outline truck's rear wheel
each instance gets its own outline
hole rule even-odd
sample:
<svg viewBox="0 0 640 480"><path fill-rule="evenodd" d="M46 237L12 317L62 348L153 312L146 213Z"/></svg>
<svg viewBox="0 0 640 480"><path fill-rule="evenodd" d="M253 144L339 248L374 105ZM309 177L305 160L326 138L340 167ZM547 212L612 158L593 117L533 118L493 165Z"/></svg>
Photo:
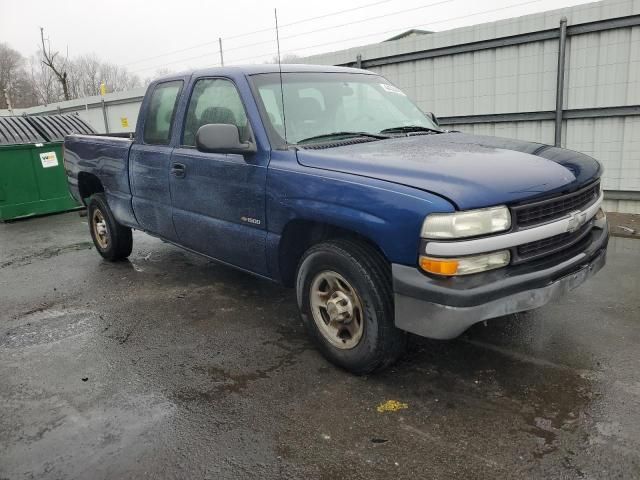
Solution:
<svg viewBox="0 0 640 480"><path fill-rule="evenodd" d="M304 323L324 356L333 363L356 374L364 374L391 365L404 351L406 340L405 334L394 326L392 290L389 265L375 249L363 242L339 239L325 242L312 247L304 254L298 269L296 286L298 303Z"/></svg>
<svg viewBox="0 0 640 480"><path fill-rule="evenodd" d="M88 220L90 231L95 247L102 257L110 261L116 261L126 258L131 254L133 241L131 228L123 226L117 222L110 209L103 193L99 193L91 196L88 206Z"/></svg>

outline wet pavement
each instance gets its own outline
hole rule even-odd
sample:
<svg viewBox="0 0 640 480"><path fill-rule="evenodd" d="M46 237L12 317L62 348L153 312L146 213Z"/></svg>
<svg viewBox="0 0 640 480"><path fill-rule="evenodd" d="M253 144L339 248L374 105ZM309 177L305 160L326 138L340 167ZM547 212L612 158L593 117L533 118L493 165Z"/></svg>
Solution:
<svg viewBox="0 0 640 480"><path fill-rule="evenodd" d="M458 340L447 342L413 339L409 353L399 364L381 374L358 378L330 366L310 345L299 319L292 291L205 260L141 233L134 234L134 251L129 262L106 264L92 248L85 220L73 213L0 225L0 479L45 478L302 478L309 479L440 478L640 478L640 240L612 238L607 267L564 300L534 312L474 326ZM396 410L379 412L377 407L390 399L398 401Z"/></svg>

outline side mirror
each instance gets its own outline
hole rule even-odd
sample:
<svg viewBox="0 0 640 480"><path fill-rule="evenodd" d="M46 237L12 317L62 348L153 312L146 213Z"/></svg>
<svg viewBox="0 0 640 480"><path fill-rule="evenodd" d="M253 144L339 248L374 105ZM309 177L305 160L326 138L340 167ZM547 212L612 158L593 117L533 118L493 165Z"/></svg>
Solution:
<svg viewBox="0 0 640 480"><path fill-rule="evenodd" d="M257 151L256 144L249 142L240 142L238 126L229 124L207 124L200 127L196 134L196 146L199 151L210 153L231 153L236 154L253 153Z"/></svg>
<svg viewBox="0 0 640 480"><path fill-rule="evenodd" d="M430 112L426 114L428 118L429 118L434 122L436 126L440 126L439 121L435 114L432 112Z"/></svg>

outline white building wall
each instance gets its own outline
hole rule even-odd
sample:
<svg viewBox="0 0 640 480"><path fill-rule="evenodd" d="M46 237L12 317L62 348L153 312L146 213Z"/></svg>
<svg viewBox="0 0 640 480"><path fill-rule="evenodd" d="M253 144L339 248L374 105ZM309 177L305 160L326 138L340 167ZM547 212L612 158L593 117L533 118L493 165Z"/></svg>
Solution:
<svg viewBox="0 0 640 480"><path fill-rule="evenodd" d="M144 87L124 92L109 93L104 96L94 96L47 105L15 110L15 115L70 113L75 113L90 124L98 133L106 133L105 116L103 112L103 100L109 132L114 133L130 132L134 131L142 99L146 90ZM9 115L8 111L0 111L0 115ZM129 125L124 127L123 122Z"/></svg>
<svg viewBox="0 0 640 480"><path fill-rule="evenodd" d="M472 134L504 137L537 142L547 144L552 144L554 139L554 123L551 121L529 121L527 122L508 122L490 123L464 124L451 126L451 129L458 130Z"/></svg>
<svg viewBox="0 0 640 480"><path fill-rule="evenodd" d="M369 68L384 76L401 88L425 110L435 112L441 117L496 113L508 113L550 110L555 108L555 99L558 40L546 41L421 60Z"/></svg>
<svg viewBox="0 0 640 480"><path fill-rule="evenodd" d="M434 111L440 117L550 111L555 110L556 84L559 40L552 39L524 44L373 67L369 69L383 75L410 95L424 111ZM624 106L640 106L640 27L625 27L604 31L570 36L567 40L565 71L564 109L576 109ZM354 62L359 54L364 61L387 55L408 53L557 28L562 17L567 17L569 26L577 24L640 14L640 0L605 0L584 5L404 39L359 47L305 58L305 63L340 64ZM640 192L640 116L620 116L616 117L564 120L563 125L562 146L592 155L604 164L603 185L606 191ZM501 136L552 144L554 140L554 121L547 120L473 124L455 124L448 127L470 133ZM614 200L606 202L608 207L619 211L640 213L640 202L631 200Z"/></svg>
<svg viewBox="0 0 640 480"><path fill-rule="evenodd" d="M435 112L439 117L554 111L555 107L558 47L558 39L553 39L478 51L371 67L404 90L423 110ZM574 109L619 106L640 106L640 27L624 27L613 30L570 36L567 40L565 72L564 109ZM606 0L578 6L392 41L373 44L305 58L305 63L338 65L353 62L359 54L363 60L446 47L557 28L562 17L567 17L569 26L624 16L640 15L640 0ZM562 146L592 155L603 163L605 169L603 187L611 191L640 192L640 116L620 116L616 117L564 120L563 125ZM451 125L450 128L471 133L501 136L552 144L554 140L554 121L544 120ZM144 89L105 95L104 100L110 132L133 131ZM101 97L92 97L48 106L26 109L26 113L56 113L59 106L64 112L76 111L99 131L105 132ZM640 214L640 200L611 200L606 205L612 209ZM122 118L128 119L128 127L122 127Z"/></svg>

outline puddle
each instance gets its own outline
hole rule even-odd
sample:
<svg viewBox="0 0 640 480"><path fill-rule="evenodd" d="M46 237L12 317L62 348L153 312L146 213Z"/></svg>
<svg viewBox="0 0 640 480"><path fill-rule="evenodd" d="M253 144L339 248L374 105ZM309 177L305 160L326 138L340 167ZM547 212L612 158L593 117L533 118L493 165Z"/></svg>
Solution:
<svg viewBox="0 0 640 480"><path fill-rule="evenodd" d="M13 266L23 266L31 264L34 260L45 260L60 255L71 252L85 250L93 248L93 242L80 242L78 243L72 244L61 247L47 247L41 251L26 255L1 263L0 264L0 269L1 269Z"/></svg>
<svg viewBox="0 0 640 480"><path fill-rule="evenodd" d="M63 310L42 308L33 310L22 316L23 323L5 330L0 336L0 347L11 348L18 348L53 343L63 339L81 334L93 328L98 316L92 311L72 308Z"/></svg>
<svg viewBox="0 0 640 480"><path fill-rule="evenodd" d="M217 366L193 366L192 368L195 372L206 375L215 385L211 388L205 388L199 389L190 387L181 389L176 393L176 398L188 401L210 401L232 393L240 394L250 387L253 382L270 378L271 374L285 367L296 365L298 356L309 349L309 345L305 344L296 346L290 346L283 342L271 342L285 350L283 354L274 357L275 363L269 366L245 373L235 373L228 369Z"/></svg>

